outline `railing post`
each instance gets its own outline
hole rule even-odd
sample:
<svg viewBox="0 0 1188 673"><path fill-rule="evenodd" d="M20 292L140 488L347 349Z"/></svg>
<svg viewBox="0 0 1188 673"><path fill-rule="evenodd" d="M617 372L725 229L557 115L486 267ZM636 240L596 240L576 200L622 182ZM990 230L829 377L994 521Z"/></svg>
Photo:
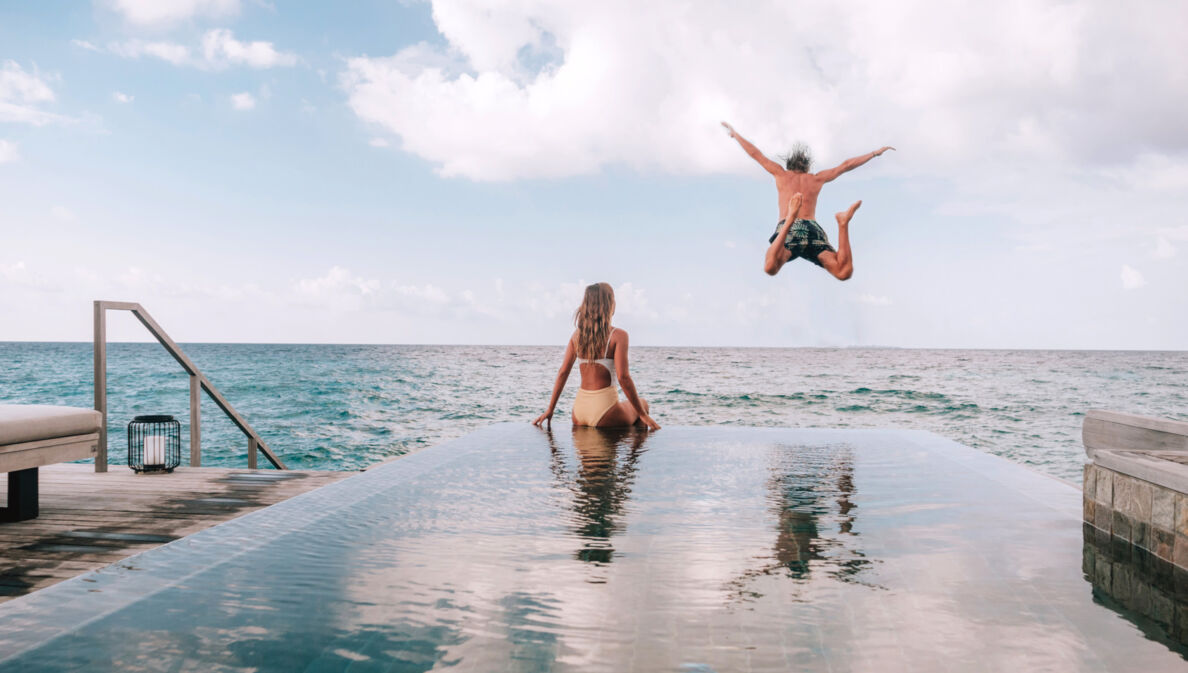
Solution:
<svg viewBox="0 0 1188 673"><path fill-rule="evenodd" d="M190 463L192 467L199 467L201 463L200 397L201 389L199 377L195 374L190 374Z"/></svg>
<svg viewBox="0 0 1188 673"><path fill-rule="evenodd" d="M107 472L107 416L106 393L106 332L105 325L106 309L101 301L93 301L94 319L93 350L94 384L94 407L101 415L98 444L94 462L95 472Z"/></svg>
<svg viewBox="0 0 1188 673"><path fill-rule="evenodd" d="M254 435L248 435L248 469L257 469L257 449L258 443Z"/></svg>

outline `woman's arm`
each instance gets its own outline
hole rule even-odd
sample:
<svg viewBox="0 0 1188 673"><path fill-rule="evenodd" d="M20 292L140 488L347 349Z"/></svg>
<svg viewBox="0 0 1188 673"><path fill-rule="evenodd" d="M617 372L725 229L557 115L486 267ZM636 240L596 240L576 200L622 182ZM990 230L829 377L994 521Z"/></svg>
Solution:
<svg viewBox="0 0 1188 673"><path fill-rule="evenodd" d="M557 402L570 374L576 359L576 355L573 338L567 344L563 358L563 362L558 372L547 411L538 417L533 423L536 427L546 422L551 429L551 421Z"/></svg>
<svg viewBox="0 0 1188 673"><path fill-rule="evenodd" d="M615 332L619 339L615 351L614 362L620 385L627 399L639 415L640 419L652 430L659 430L660 426L649 416L639 397L628 369L628 335L626 331L619 329Z"/></svg>

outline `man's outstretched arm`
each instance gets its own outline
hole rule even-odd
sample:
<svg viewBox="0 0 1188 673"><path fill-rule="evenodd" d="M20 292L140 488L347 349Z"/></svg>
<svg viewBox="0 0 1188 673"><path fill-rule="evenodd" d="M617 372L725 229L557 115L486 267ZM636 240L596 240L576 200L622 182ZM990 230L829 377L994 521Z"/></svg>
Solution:
<svg viewBox="0 0 1188 673"><path fill-rule="evenodd" d="M731 137L735 139L744 150L750 156L763 166L763 168L773 175L777 175L784 172L784 169L778 164L767 157L751 143L736 132L731 125L723 121L722 124L728 131Z"/></svg>
<svg viewBox="0 0 1188 673"><path fill-rule="evenodd" d="M842 174L864 165L872 159L881 155L888 150L896 149L888 145L877 150L861 156L848 159L836 167L819 172L816 174L826 182L834 180Z"/></svg>

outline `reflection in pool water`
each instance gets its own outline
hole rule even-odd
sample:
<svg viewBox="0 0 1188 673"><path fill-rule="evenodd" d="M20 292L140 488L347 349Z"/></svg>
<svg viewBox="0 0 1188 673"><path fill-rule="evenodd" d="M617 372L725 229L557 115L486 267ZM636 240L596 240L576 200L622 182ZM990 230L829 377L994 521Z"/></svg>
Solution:
<svg viewBox="0 0 1188 673"><path fill-rule="evenodd" d="M854 527L857 506L854 502L853 453L850 447L843 445L820 447L787 446L771 455L774 462L766 484L767 498L776 533L772 553L758 557L759 565L746 571L727 585L738 600L755 600L763 595L750 588L752 579L762 575L781 574L794 581L806 581L814 571L843 582L863 583L860 574L873 563L861 550ZM789 597L795 599L795 592L790 592Z"/></svg>
<svg viewBox="0 0 1188 673"><path fill-rule="evenodd" d="M1188 656L1188 572L1139 547L1084 524L1083 572L1087 581L1091 582L1095 599L1135 624L1151 639L1166 643L1169 647Z"/></svg>
<svg viewBox="0 0 1188 673"><path fill-rule="evenodd" d="M572 517L573 533L584 543L575 555L579 560L599 564L612 562L614 551L611 538L617 531L638 467L638 462L648 435L634 428L602 428L574 426L572 430L572 445L576 454L576 474L571 468L563 450L558 445L551 430L546 430L553 460L552 465L559 486L573 493Z"/></svg>
<svg viewBox="0 0 1188 673"><path fill-rule="evenodd" d="M66 582L0 606L0 671L615 671L896 671L1165 670L1184 665L1177 649L1095 600L1082 575L1081 496L1074 487L922 432L667 427L656 434L557 429L551 434L519 424L491 427L153 550L78 582Z"/></svg>

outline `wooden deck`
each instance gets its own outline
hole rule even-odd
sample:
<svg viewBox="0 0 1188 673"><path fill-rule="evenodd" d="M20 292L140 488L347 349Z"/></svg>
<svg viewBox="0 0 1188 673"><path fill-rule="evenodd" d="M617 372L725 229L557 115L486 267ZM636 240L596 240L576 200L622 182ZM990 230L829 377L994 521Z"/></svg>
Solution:
<svg viewBox="0 0 1188 673"><path fill-rule="evenodd" d="M239 516L356 474L351 472L260 470L180 467L171 474L138 475L125 467L113 467L109 473L95 473L92 464L58 464L40 468L40 517L18 523L0 523L0 603L31 592ZM6 480L0 478L0 503L6 497Z"/></svg>

